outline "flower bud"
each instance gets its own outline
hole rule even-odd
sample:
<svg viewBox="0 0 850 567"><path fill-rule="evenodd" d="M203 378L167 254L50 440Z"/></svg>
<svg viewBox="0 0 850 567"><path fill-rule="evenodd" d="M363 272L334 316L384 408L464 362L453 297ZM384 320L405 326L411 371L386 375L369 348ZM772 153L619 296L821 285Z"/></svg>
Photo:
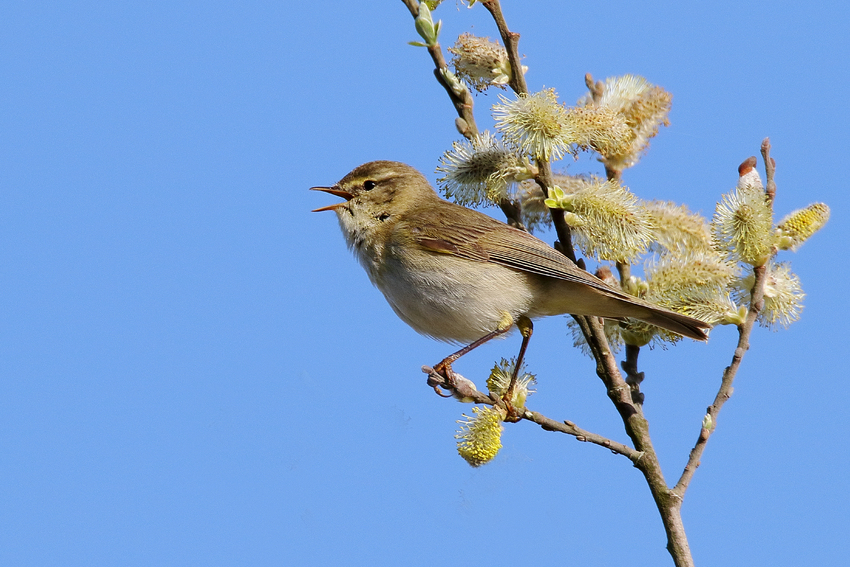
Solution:
<svg viewBox="0 0 850 567"><path fill-rule="evenodd" d="M500 363L495 364L487 380L487 385L490 392L501 397L507 393L515 369L516 361L515 357L509 360L503 358ZM536 391L530 387L536 383L536 376L525 371L525 365L523 364L518 371L513 393L510 403L517 409L521 409L525 407L525 402L528 396Z"/></svg>
<svg viewBox="0 0 850 567"><path fill-rule="evenodd" d="M806 240L823 227L829 219L830 213L829 207L823 203L815 203L805 208L793 212L788 215L778 224L776 233L779 238L778 247L783 250L790 249L795 250Z"/></svg>
<svg viewBox="0 0 850 567"><path fill-rule="evenodd" d="M507 52L501 45L486 38L477 37L467 33L459 36L454 46L448 49L454 56L452 62L457 74L479 92L484 92L490 85L502 88L511 80L512 71ZM528 69L523 65L523 73Z"/></svg>
<svg viewBox="0 0 850 567"><path fill-rule="evenodd" d="M473 408L474 416L464 415L465 420L457 421L461 426L456 435L458 452L472 467L477 467L490 461L496 456L501 447L502 422L504 418L502 411L497 408L490 408L477 406Z"/></svg>
<svg viewBox="0 0 850 567"><path fill-rule="evenodd" d="M437 44L439 32L441 25L440 21L434 24L427 2L420 2L418 15L415 20L415 29L425 42L424 46L432 47ZM422 44L410 42L417 46Z"/></svg>
<svg viewBox="0 0 850 567"><path fill-rule="evenodd" d="M754 266L762 266L770 256L774 240L772 225L772 209L762 186L747 182L725 195L717 206L712 226L717 241L733 258Z"/></svg>

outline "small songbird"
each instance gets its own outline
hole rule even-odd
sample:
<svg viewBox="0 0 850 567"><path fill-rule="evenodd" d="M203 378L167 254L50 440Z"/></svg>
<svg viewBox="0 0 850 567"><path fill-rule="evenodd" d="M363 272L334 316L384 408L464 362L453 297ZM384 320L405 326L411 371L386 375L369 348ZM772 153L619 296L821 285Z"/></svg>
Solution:
<svg viewBox="0 0 850 567"><path fill-rule="evenodd" d="M346 242L365 269L372 283L381 291L397 315L418 332L440 340L471 345L442 361L434 368L451 373L450 364L460 355L518 324L525 338L530 319L563 314L638 319L693 339L706 340L708 323L652 305L609 285L574 264L570 259L535 237L477 211L441 199L421 173L404 163L388 161L372 161L356 168L331 187L312 187L346 200L314 211L335 210Z"/></svg>

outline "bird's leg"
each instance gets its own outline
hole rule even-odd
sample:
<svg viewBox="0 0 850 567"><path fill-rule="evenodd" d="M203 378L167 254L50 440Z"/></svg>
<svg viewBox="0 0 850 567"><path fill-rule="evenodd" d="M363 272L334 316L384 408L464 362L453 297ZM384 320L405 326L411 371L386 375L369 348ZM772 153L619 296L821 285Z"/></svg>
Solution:
<svg viewBox="0 0 850 567"><path fill-rule="evenodd" d="M519 371L523 361L525 353L533 331L533 325L531 320L525 316L521 316L516 323L523 337L509 386L505 394L502 399L506 403L508 410L508 420L512 417L518 420L512 403L513 395Z"/></svg>
<svg viewBox="0 0 850 567"><path fill-rule="evenodd" d="M432 368L435 372L445 377L447 389L453 389L455 384L454 375L451 364L459 358L492 339L509 331L513 324L513 317L509 314L505 312L503 318L496 329L477 340L445 358ZM433 385L436 393L441 396L447 397L440 392L440 385Z"/></svg>

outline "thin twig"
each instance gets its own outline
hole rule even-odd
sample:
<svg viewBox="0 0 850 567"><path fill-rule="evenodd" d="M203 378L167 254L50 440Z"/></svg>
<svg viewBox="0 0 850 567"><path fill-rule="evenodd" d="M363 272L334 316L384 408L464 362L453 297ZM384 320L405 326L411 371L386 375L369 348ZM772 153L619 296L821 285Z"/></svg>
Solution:
<svg viewBox="0 0 850 567"><path fill-rule="evenodd" d="M722 376L720 387L713 403L706 410L707 414L711 419L711 429L701 427L699 435L694 447L690 452L688 461L679 480L672 491L682 499L697 469L709 438L717 423L717 417L722 407L731 396L733 391L733 382L744 355L749 347L749 339L761 306L763 303L766 266L754 267L755 280L752 292L752 300L747 318L739 328L739 339L730 364L725 369Z"/></svg>
<svg viewBox="0 0 850 567"><path fill-rule="evenodd" d="M549 210L558 239L561 246L559 250L573 262L577 264L577 259L572 242L571 230L565 219L565 211L558 208L550 208ZM534 178L536 182L546 196L548 197L550 190L554 185L550 162L539 158L536 162L540 173Z"/></svg>
<svg viewBox="0 0 850 567"><path fill-rule="evenodd" d="M481 3L491 14L496 24L502 40L505 45L512 71L509 86L519 96L528 95L528 88L522 70L521 60L518 51L518 45L520 34L510 31L504 18L499 0L487 0ZM571 231L565 220L564 210L559 209L550 209L550 215L561 246L560 251L576 264L577 260L572 243ZM548 160L537 159L536 162L539 172L535 179L545 196L549 198L549 192L554 185L551 165Z"/></svg>
<svg viewBox="0 0 850 567"><path fill-rule="evenodd" d="M504 18L499 0L485 0L481 3L491 14L496 24L503 42L504 42L512 72L512 77L510 78L509 85L514 92L520 94L528 93L528 89L522 69L521 59L518 52L518 45L520 34L510 31Z"/></svg>
<svg viewBox="0 0 850 567"><path fill-rule="evenodd" d="M644 403L645 396L640 390L640 385L645 377L645 373L638 370L638 359L640 352L640 347L635 345L626 344L625 349L626 359L621 362L621 368L627 374L626 383L632 388L632 399L634 403L640 405Z"/></svg>
<svg viewBox="0 0 850 567"><path fill-rule="evenodd" d="M443 86L452 102L459 118L465 122L462 128L458 127L459 132L468 139L472 139L478 135L478 131L473 114L474 99L468 89L464 89L461 94L457 93L442 75L441 70L448 69L440 44L436 42L433 46L428 46L427 49L435 65L434 75L439 83ZM419 15L419 3L415 0L402 0L414 19Z"/></svg>
<svg viewBox="0 0 850 567"><path fill-rule="evenodd" d="M764 291L766 280L766 264L753 268L754 281L748 313L745 322L738 327L739 339L730 364L725 369L722 376L720 387L713 403L707 409L707 414L710 418L710 428L701 427L699 435L694 447L689 454L689 458L681 476L672 491L680 498L683 498L688 487L693 478L709 438L716 427L718 414L725 403L731 397L733 390L733 383L745 353L749 348L749 338L755 325L758 316L764 304ZM772 185L775 196L775 184L773 180L775 164L769 154L770 148L769 140L765 139L762 145L762 153L764 157L767 182L768 186Z"/></svg>
<svg viewBox="0 0 850 567"><path fill-rule="evenodd" d="M618 261L616 263L616 267L618 271L621 286L624 290L626 285L627 286L631 276L630 264L628 262Z"/></svg>
<svg viewBox="0 0 850 567"><path fill-rule="evenodd" d="M541 426L544 430L551 431L555 431L574 436L579 441L592 443L611 450L613 452L625 456L635 463L639 462L642 458L643 454L623 444L582 429L570 421L559 421L553 420L537 412L526 410L523 416L526 420L534 422Z"/></svg>
<svg viewBox="0 0 850 567"><path fill-rule="evenodd" d="M579 427L570 420L556 421L537 412L525 409L518 417L538 424L545 430L561 432L576 437L579 441L592 443L611 450L615 453L625 456L637 464L644 457L641 453L625 445ZM486 394L477 390L471 382L467 383L464 378L460 385L456 385L452 392L453 396L464 402L493 406L504 407L503 401L497 396ZM435 371L431 367L423 366L421 370L428 375L428 384L433 387L438 386L446 389L450 388L445 377Z"/></svg>
<svg viewBox="0 0 850 567"><path fill-rule="evenodd" d="M772 205L775 198L776 186L774 178L775 174L775 160L770 155L770 151L771 147L769 138L765 138L761 145L761 153L763 157L765 165L766 181L765 187L767 195Z"/></svg>
<svg viewBox="0 0 850 567"><path fill-rule="evenodd" d="M469 140L475 139L479 133L475 120L474 111L474 99L468 88L464 89L462 94L458 94L446 81L441 71L448 68L440 44L436 44L427 48L435 67L434 74L439 84L443 86L453 104L458 115L455 124L459 133ZM509 224L522 230L527 230L521 219L521 210L517 204L507 199L502 199L499 204ZM419 15L419 9L417 0L402 0L414 19Z"/></svg>

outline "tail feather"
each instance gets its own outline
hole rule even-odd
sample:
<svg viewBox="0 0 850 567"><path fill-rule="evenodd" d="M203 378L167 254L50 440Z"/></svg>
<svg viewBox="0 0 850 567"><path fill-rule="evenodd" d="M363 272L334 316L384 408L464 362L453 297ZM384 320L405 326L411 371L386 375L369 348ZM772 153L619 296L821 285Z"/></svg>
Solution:
<svg viewBox="0 0 850 567"><path fill-rule="evenodd" d="M693 339L705 341L709 338L706 331L710 329L711 325L697 319L681 314L655 307L647 307L646 314L642 314L635 317L651 324Z"/></svg>
<svg viewBox="0 0 850 567"><path fill-rule="evenodd" d="M707 341L708 335L706 331L711 329L712 325L698 319L660 307L642 299L628 295L616 288L612 288L611 291L599 289L594 290L613 304L617 306L613 309L620 316L634 318L689 338L701 341Z"/></svg>
<svg viewBox="0 0 850 567"><path fill-rule="evenodd" d="M609 286L587 275L591 285L582 282L559 280L552 278L537 280L544 285L536 294L537 302L527 314L531 317L547 316L568 313L579 315L604 317L613 319L634 318L696 340L706 341L708 337L706 330L710 329L711 325L692 317L668 310Z"/></svg>

